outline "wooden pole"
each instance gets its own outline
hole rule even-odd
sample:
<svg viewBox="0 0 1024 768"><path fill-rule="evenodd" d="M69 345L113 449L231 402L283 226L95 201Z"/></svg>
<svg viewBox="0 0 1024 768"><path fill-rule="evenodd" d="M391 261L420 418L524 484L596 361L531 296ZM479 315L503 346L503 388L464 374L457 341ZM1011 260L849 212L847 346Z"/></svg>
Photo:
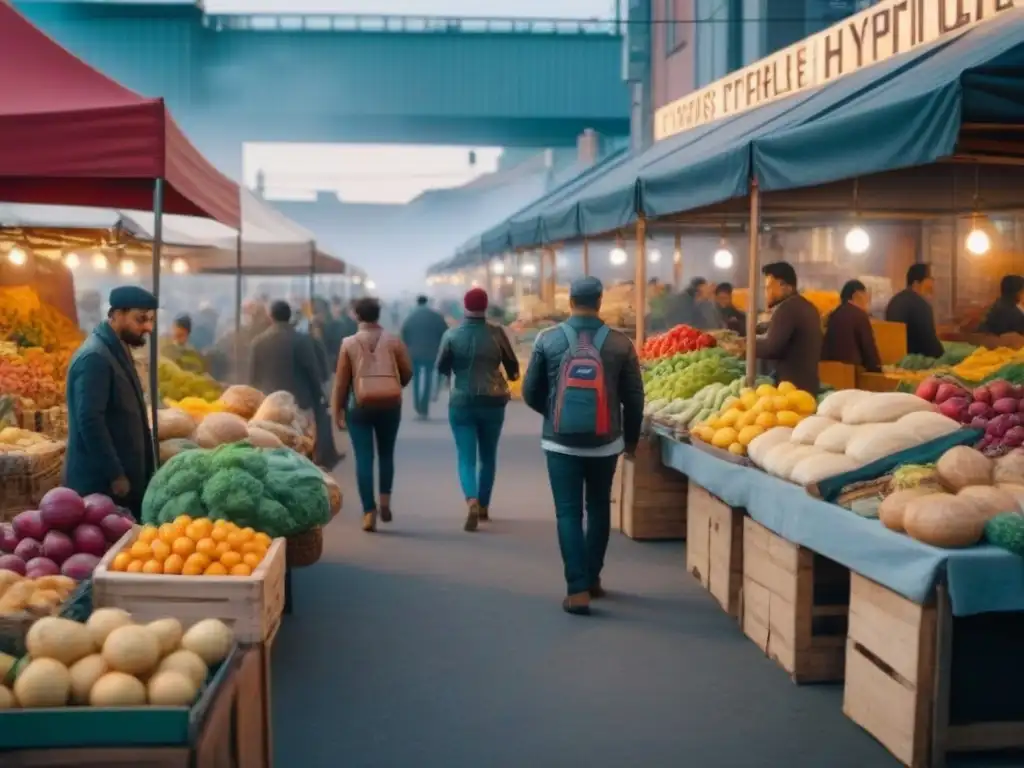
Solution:
<svg viewBox="0 0 1024 768"><path fill-rule="evenodd" d="M673 289L677 291L681 290L683 271L681 241L681 232L676 231L674 235L673 256L672 274L673 276Z"/></svg>
<svg viewBox="0 0 1024 768"><path fill-rule="evenodd" d="M537 277L538 283L537 285L539 298L542 303L546 303L546 264L547 262L545 253L542 249L538 261L537 270L538 268Z"/></svg>
<svg viewBox="0 0 1024 768"><path fill-rule="evenodd" d="M516 311L518 313L522 311L523 286L522 265L523 258L521 252L514 253L515 272L514 293Z"/></svg>
<svg viewBox="0 0 1024 768"><path fill-rule="evenodd" d="M584 239L582 245L582 268L584 276L590 276L589 243L587 239Z"/></svg>
<svg viewBox="0 0 1024 768"><path fill-rule="evenodd" d="M756 378L757 357L756 353L757 299L757 291L759 272L759 233L760 211L760 195L757 180L752 179L750 189L749 257L748 262L748 304L746 322L746 360L747 370L746 374L747 386L753 386Z"/></svg>
<svg viewBox="0 0 1024 768"><path fill-rule="evenodd" d="M548 279L549 283L547 287L548 293L548 300L552 308L554 308L557 283L557 260L555 248L548 248L546 251L549 262L549 268Z"/></svg>
<svg viewBox="0 0 1024 768"><path fill-rule="evenodd" d="M639 217L636 226L636 253L635 276L636 345L639 350L642 346L645 338L646 304L646 288L647 284L646 269L647 264L646 249L646 221L644 217Z"/></svg>

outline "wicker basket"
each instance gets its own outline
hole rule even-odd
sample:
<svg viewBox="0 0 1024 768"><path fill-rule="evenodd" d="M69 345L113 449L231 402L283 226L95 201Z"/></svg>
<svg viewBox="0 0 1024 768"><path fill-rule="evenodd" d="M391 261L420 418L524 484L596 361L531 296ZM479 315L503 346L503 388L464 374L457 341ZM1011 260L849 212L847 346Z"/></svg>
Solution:
<svg viewBox="0 0 1024 768"><path fill-rule="evenodd" d="M321 469L321 473L323 474L325 487L327 491L330 510L332 519L338 515L342 508L343 496L341 488L336 479L325 470Z"/></svg>
<svg viewBox="0 0 1024 768"><path fill-rule="evenodd" d="M323 549L323 530L319 526L306 532L287 538L286 563L288 568L309 566L318 562L322 555Z"/></svg>
<svg viewBox="0 0 1024 768"><path fill-rule="evenodd" d="M12 452L0 454L0 521L7 522L22 511L36 508L43 496L50 490L60 485L65 449L64 443L55 443L52 450L41 453L31 453Z"/></svg>
<svg viewBox="0 0 1024 768"><path fill-rule="evenodd" d="M42 434L55 440L66 440L68 432L68 412L66 406L55 406L51 408L39 410L29 410L21 411L18 416L18 426L23 429Z"/></svg>

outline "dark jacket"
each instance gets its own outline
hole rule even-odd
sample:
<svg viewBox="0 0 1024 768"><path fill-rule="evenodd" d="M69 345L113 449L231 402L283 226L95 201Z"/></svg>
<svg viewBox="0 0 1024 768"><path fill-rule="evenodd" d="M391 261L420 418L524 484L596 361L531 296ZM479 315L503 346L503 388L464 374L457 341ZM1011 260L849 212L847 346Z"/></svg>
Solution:
<svg viewBox="0 0 1024 768"><path fill-rule="evenodd" d="M870 372L881 372L881 363L869 315L860 308L850 302L844 302L827 317L822 356L822 360L839 362L861 367Z"/></svg>
<svg viewBox="0 0 1024 768"><path fill-rule="evenodd" d="M944 347L938 338L932 305L923 297L908 287L893 296L886 309L885 316L886 321L903 323L906 327L907 349L908 354L918 354L936 358L941 357L944 353Z"/></svg>
<svg viewBox="0 0 1024 768"><path fill-rule="evenodd" d="M323 335L323 341L327 352L329 368L332 372L336 369L339 350L344 339L356 333L358 329L357 322L345 313L341 317L328 319L324 326Z"/></svg>
<svg viewBox="0 0 1024 768"><path fill-rule="evenodd" d="M443 316L436 311L425 306L418 306L408 316L401 328L401 339L408 349L411 359L416 362L434 362L437 358L442 339L448 330L448 326Z"/></svg>
<svg viewBox="0 0 1024 768"><path fill-rule="evenodd" d="M627 450L633 450L639 441L643 419L644 393L639 361L633 343L621 332L611 330L601 350L607 393L611 406L611 421L612 433L608 442L613 442L621 436ZM543 439L557 443L552 426L552 416L563 357L569 349L568 339L558 325L541 333L536 339L523 386L523 399L530 408L544 416ZM575 330L596 332L604 323L599 318L574 316L566 322Z"/></svg>
<svg viewBox="0 0 1024 768"><path fill-rule="evenodd" d="M115 500L139 515L144 492L155 470L154 444L147 415L143 387L129 354L107 322L99 324L73 356L67 375L67 397L69 426L63 483L81 495L96 493L110 494L113 481L122 476L128 479L130 490L128 497Z"/></svg>
<svg viewBox="0 0 1024 768"><path fill-rule="evenodd" d="M502 327L490 324L483 318L466 318L460 326L447 331L442 339L436 363L437 372L445 376L455 375L448 404L453 407L466 407L478 405L504 405L510 398L508 383L500 370L503 366L510 381L519 378L519 362Z"/></svg>
<svg viewBox="0 0 1024 768"><path fill-rule="evenodd" d="M730 305L723 308L719 306L718 310L726 329L734 332L740 335L741 337L746 336L746 314L735 307Z"/></svg>
<svg viewBox="0 0 1024 768"><path fill-rule="evenodd" d="M670 328L681 323L700 330L716 330L724 327L724 323L714 302L710 300L698 299L695 292L688 289L673 297L668 304L666 315L666 325Z"/></svg>
<svg viewBox="0 0 1024 768"><path fill-rule="evenodd" d="M283 390L292 393L300 409L311 409L325 401L321 385L325 377L312 338L297 331L287 323L275 323L272 327L259 334L253 342L249 363L249 384L265 393Z"/></svg>
<svg viewBox="0 0 1024 768"><path fill-rule="evenodd" d="M979 328L979 332L994 335L1000 335L1008 333L1024 334L1024 311L1011 299L999 298L990 308L985 319Z"/></svg>
<svg viewBox="0 0 1024 768"><path fill-rule="evenodd" d="M795 292L775 306L766 335L756 340L756 353L758 359L775 362L775 377L779 382L789 381L800 389L816 395L820 385L818 368L822 351L821 317L813 304Z"/></svg>

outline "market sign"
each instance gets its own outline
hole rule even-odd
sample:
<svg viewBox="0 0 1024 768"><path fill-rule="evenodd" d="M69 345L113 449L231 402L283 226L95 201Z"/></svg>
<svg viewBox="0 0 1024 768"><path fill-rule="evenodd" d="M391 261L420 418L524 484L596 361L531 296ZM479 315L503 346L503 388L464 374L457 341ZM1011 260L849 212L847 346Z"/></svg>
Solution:
<svg viewBox="0 0 1024 768"><path fill-rule="evenodd" d="M812 89L953 34L959 33L1024 4L1024 0L884 0L877 4L828 28L661 108L655 112L655 140L659 141L709 123L769 104L779 99Z"/></svg>

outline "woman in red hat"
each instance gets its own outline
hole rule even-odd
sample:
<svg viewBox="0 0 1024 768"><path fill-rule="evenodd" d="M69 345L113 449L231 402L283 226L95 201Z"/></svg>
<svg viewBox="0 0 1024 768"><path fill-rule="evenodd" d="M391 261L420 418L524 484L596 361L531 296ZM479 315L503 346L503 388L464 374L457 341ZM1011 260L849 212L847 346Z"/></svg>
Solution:
<svg viewBox="0 0 1024 768"><path fill-rule="evenodd" d="M506 406L510 399L508 381L519 378L519 363L503 328L487 323L488 295L482 288L473 288L464 295L465 314L462 324L448 331L443 338L437 362L437 370L443 376L451 376L453 381L449 401L449 420L455 440L458 458L458 475L467 506L467 514L464 530L477 531L479 520L489 520L489 507L496 473L497 449L504 420ZM508 379L500 373L503 366Z"/></svg>

